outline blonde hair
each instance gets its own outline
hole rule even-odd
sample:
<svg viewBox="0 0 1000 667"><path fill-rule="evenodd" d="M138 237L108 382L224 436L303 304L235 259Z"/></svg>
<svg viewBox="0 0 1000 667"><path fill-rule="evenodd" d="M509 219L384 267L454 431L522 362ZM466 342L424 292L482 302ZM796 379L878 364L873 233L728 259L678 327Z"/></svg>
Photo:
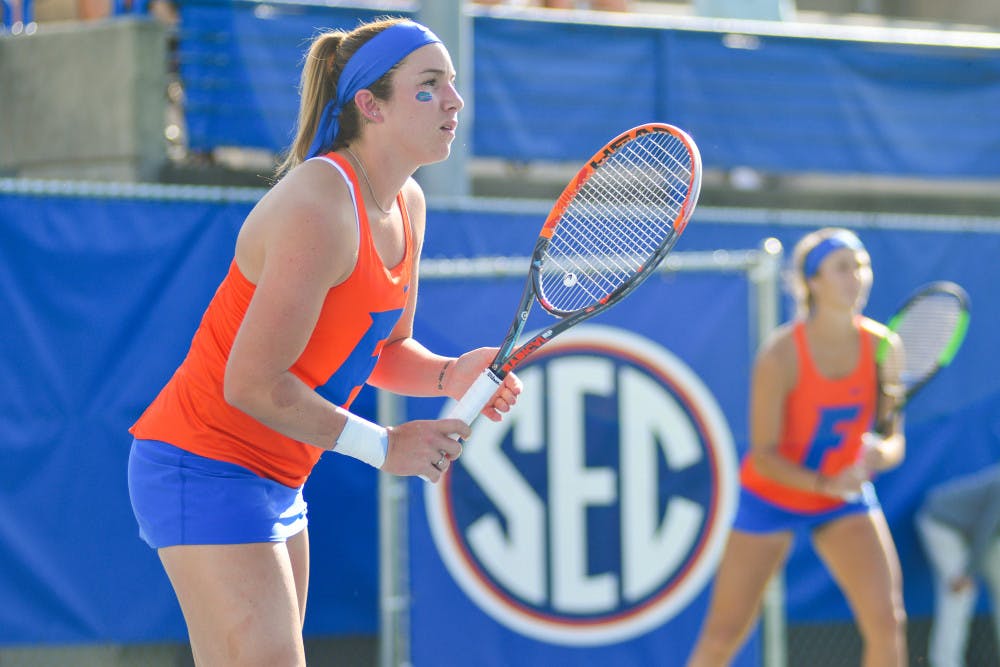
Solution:
<svg viewBox="0 0 1000 667"><path fill-rule="evenodd" d="M299 88L300 100L296 134L287 154L276 170L276 177L281 177L305 159L318 128L320 117L327 103L336 97L338 80L346 64L362 45L387 28L406 20L401 18L382 18L359 26L352 31L334 30L320 33L313 40L305 57ZM347 145L359 136L362 126L361 115L353 101L349 101L341 111L339 119L340 128L332 148L336 149ZM368 88L378 99L389 100L391 93L392 76L396 70L395 66Z"/></svg>
<svg viewBox="0 0 1000 667"><path fill-rule="evenodd" d="M790 264L785 275L785 280L788 290L795 302L797 316L806 317L811 313L814 307L814 298L808 283L808 278L805 274L805 261L810 252L826 239L836 236L846 235L857 239L858 248L864 247L853 231L839 227L826 227L808 233L796 243L791 253Z"/></svg>

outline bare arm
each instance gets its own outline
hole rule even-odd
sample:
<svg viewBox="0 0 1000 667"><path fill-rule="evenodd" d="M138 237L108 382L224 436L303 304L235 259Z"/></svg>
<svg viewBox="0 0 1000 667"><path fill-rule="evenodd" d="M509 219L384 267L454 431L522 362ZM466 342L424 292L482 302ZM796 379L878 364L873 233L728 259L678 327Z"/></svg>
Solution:
<svg viewBox="0 0 1000 667"><path fill-rule="evenodd" d="M331 180L324 163L302 165L249 215L237 244L237 260L246 276L257 286L233 345L225 371L224 394L230 404L286 436L321 448L339 450L338 439L345 435L350 413L332 404L291 373L290 368L301 355L318 320L328 290L349 275L357 260L358 238L353 209L344 183ZM374 457L360 458L394 474L421 474L436 482L442 473L433 464L445 453L450 460L458 457L462 448L448 435L468 436L468 427L459 420L414 421L387 430L351 416L365 448L377 447L381 437L385 446ZM344 442L344 454L352 451Z"/></svg>
<svg viewBox="0 0 1000 667"><path fill-rule="evenodd" d="M434 354L413 337L413 324L416 308L419 280L419 260L425 225L425 207L423 195L415 182L408 182L406 190L407 204L416 245L415 260L405 309L384 347L369 380L369 384L397 394L421 397L447 396L458 400L495 356L496 348L478 348L456 358ZM521 381L512 373L507 376L491 402L481 414L496 422L514 405L521 390Z"/></svg>
<svg viewBox="0 0 1000 667"><path fill-rule="evenodd" d="M900 338L887 330L883 333L889 346L887 356L878 368L880 394L878 398L876 425L877 434L866 434L864 458L864 465L873 472L877 472L893 468L899 465L905 457L906 447L902 414L896 412L896 407L901 399L902 388L900 374L904 364L904 351Z"/></svg>
<svg viewBox="0 0 1000 667"><path fill-rule="evenodd" d="M329 194L326 198L309 193L321 192L322 174L315 173L320 165L302 166L296 182L283 182L251 212L237 241L237 261L245 275L257 286L233 344L226 367L224 389L227 402L290 438L329 450L345 424L346 415L292 374L289 370L303 352L317 322L326 295L331 286L343 280L353 268L357 255L358 235L342 199L347 195L345 185L339 198Z"/></svg>
<svg viewBox="0 0 1000 667"><path fill-rule="evenodd" d="M805 490L816 491L817 473L795 463L779 453L780 437L784 420L784 408L787 396L794 383L797 370L792 342L787 328L782 328L764 345L756 358L752 375L750 393L750 455L760 473L785 485Z"/></svg>

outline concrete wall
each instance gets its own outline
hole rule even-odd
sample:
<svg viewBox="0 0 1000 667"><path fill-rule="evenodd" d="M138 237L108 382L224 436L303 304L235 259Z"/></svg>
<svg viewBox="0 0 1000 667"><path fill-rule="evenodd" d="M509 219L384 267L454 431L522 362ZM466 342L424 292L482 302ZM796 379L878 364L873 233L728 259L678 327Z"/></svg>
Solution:
<svg viewBox="0 0 1000 667"><path fill-rule="evenodd" d="M69 178L126 181L155 180L166 159L165 123L167 72L167 32L163 24L148 18L124 18L90 22L41 23L33 34L0 35L0 175L32 178Z"/></svg>

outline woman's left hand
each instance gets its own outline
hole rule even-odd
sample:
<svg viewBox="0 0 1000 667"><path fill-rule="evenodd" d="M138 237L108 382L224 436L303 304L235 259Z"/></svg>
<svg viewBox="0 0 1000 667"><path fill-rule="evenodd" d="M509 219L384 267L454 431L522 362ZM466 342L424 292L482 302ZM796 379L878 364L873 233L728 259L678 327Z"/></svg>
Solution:
<svg viewBox="0 0 1000 667"><path fill-rule="evenodd" d="M451 366L443 377L443 385L445 394L457 400L461 398L467 390L493 360L498 350L494 347L485 347L470 351L460 356ZM506 375L496 392L480 413L492 421L499 422L515 403L523 387L521 380L512 372Z"/></svg>

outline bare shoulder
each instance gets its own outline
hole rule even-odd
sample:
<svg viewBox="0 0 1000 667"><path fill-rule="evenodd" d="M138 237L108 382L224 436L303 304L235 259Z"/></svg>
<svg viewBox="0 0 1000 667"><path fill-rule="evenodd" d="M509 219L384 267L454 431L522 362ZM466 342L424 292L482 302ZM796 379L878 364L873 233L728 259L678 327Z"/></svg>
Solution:
<svg viewBox="0 0 1000 667"><path fill-rule="evenodd" d="M794 339L794 325L789 322L778 327L767 337L758 350L754 363L755 384L777 392L782 392L793 386L798 373L798 359Z"/></svg>
<svg viewBox="0 0 1000 667"><path fill-rule="evenodd" d="M312 160L299 165L272 187L248 215L237 240L237 259L250 280L262 270L265 256L283 256L297 262L308 262L311 256L320 265L327 267L334 281L353 265L358 245L357 217L350 190L338 171L324 161Z"/></svg>
<svg viewBox="0 0 1000 667"><path fill-rule="evenodd" d="M763 342L758 351L757 356L757 363L772 364L783 366L796 361L797 357L794 339L794 323L785 323L776 328Z"/></svg>
<svg viewBox="0 0 1000 667"><path fill-rule="evenodd" d="M324 228L355 227L356 213L352 193L347 183L338 171L323 160L309 160L298 166L276 185L270 194L274 196L275 204L290 211L292 218L304 221L307 225L316 224Z"/></svg>
<svg viewBox="0 0 1000 667"><path fill-rule="evenodd" d="M426 201L424 193L421 187L413 177L409 177L403 187L402 192L415 238L418 243L422 241L424 234L426 222Z"/></svg>

